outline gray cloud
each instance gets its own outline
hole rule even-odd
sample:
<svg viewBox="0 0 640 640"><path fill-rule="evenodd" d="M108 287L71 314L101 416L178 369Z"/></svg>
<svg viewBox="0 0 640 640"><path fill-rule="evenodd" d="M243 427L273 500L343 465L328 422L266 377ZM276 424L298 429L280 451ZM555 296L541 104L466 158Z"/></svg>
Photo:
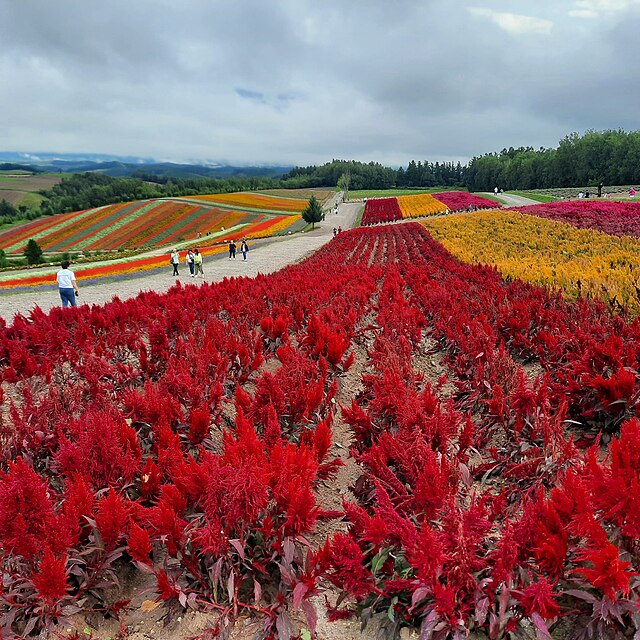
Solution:
<svg viewBox="0 0 640 640"><path fill-rule="evenodd" d="M554 146L567 133L594 128L639 129L636 114L640 91L628 64L639 55L635 26L640 15L638 0L540 0L534 5L523 0L402 0L392 3L375 0L284 0L274 3L257 0L111 1L99 4L72 0L51 4L36 0L0 0L0 87L3 97L4 126L0 128L0 150L94 152L148 156L178 161L211 160L241 163L320 163L337 157L404 165L409 159L455 160L513 145Z"/></svg>

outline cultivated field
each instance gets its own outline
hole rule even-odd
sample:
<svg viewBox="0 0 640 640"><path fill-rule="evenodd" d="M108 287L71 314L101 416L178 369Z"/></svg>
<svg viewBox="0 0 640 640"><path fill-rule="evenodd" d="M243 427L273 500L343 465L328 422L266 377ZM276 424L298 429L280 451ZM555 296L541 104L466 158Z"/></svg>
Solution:
<svg viewBox="0 0 640 640"><path fill-rule="evenodd" d="M21 172L6 172L0 174L0 200L5 200L15 206L22 204L29 206L33 206L40 203L42 198L37 192L41 190L49 189L60 182L62 178L60 174L29 174Z"/></svg>
<svg viewBox="0 0 640 640"><path fill-rule="evenodd" d="M35 239L45 252L85 251L108 251L160 247L204 237L259 237L299 229L300 213L308 201L300 198L286 198L257 194L241 193L168 199L158 199L114 204L81 211L40 218L24 225L11 227L0 233L0 248L8 254L21 255L28 240Z"/></svg>

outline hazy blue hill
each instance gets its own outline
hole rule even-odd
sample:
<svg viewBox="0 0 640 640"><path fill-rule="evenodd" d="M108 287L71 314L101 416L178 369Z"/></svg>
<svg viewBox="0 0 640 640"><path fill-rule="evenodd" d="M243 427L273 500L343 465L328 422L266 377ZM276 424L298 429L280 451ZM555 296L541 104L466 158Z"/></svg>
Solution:
<svg viewBox="0 0 640 640"><path fill-rule="evenodd" d="M292 166L247 166L184 164L168 162L159 162L153 159L130 156L113 156L97 154L69 154L0 152L0 163L15 163L26 169L30 168L39 171L78 173L91 172L100 172L113 177L144 176L156 176L164 178L218 178L241 177L279 177L291 170Z"/></svg>

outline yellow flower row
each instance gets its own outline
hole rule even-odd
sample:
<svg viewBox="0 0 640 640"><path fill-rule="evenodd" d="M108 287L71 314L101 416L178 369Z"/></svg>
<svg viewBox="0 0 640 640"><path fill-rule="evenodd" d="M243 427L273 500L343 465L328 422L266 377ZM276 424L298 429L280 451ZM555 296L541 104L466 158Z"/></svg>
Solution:
<svg viewBox="0 0 640 640"><path fill-rule="evenodd" d="M268 226L267 228L257 230L253 232L250 232L243 236L247 239L255 239L269 237L281 232L291 226L301 218L301 215L287 215L282 217L278 220L275 220L273 225Z"/></svg>
<svg viewBox="0 0 640 640"><path fill-rule="evenodd" d="M422 222L432 235L457 257L467 263L494 264L503 275L521 279L539 285L561 287L571 298L581 294L601 297L615 307L619 304L627 306L635 313L640 313L640 239L629 237L616 237L590 229L579 229L567 224L511 211L492 210L467 214L459 214Z"/></svg>
<svg viewBox="0 0 640 640"><path fill-rule="evenodd" d="M447 210L447 206L429 194L418 194L416 195L407 195L397 197L397 201L402 213L402 218L426 217L443 213Z"/></svg>
<svg viewBox="0 0 640 640"><path fill-rule="evenodd" d="M198 200L254 209L294 212L300 212L304 210L308 203L306 200L280 197L254 193L243 193L230 193L195 196L189 196L190 199Z"/></svg>

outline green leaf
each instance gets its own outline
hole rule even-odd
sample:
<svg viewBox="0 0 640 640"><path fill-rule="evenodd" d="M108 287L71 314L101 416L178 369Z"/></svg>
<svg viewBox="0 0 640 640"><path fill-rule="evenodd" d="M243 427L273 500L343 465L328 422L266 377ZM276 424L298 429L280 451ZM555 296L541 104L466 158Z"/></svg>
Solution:
<svg viewBox="0 0 640 640"><path fill-rule="evenodd" d="M301 638L303 640L311 640L311 634L309 630L305 628L302 628L300 632Z"/></svg>
<svg viewBox="0 0 640 640"><path fill-rule="evenodd" d="M371 571L374 576L382 567L388 558L389 556L389 549L383 549L372 559L372 564Z"/></svg>

